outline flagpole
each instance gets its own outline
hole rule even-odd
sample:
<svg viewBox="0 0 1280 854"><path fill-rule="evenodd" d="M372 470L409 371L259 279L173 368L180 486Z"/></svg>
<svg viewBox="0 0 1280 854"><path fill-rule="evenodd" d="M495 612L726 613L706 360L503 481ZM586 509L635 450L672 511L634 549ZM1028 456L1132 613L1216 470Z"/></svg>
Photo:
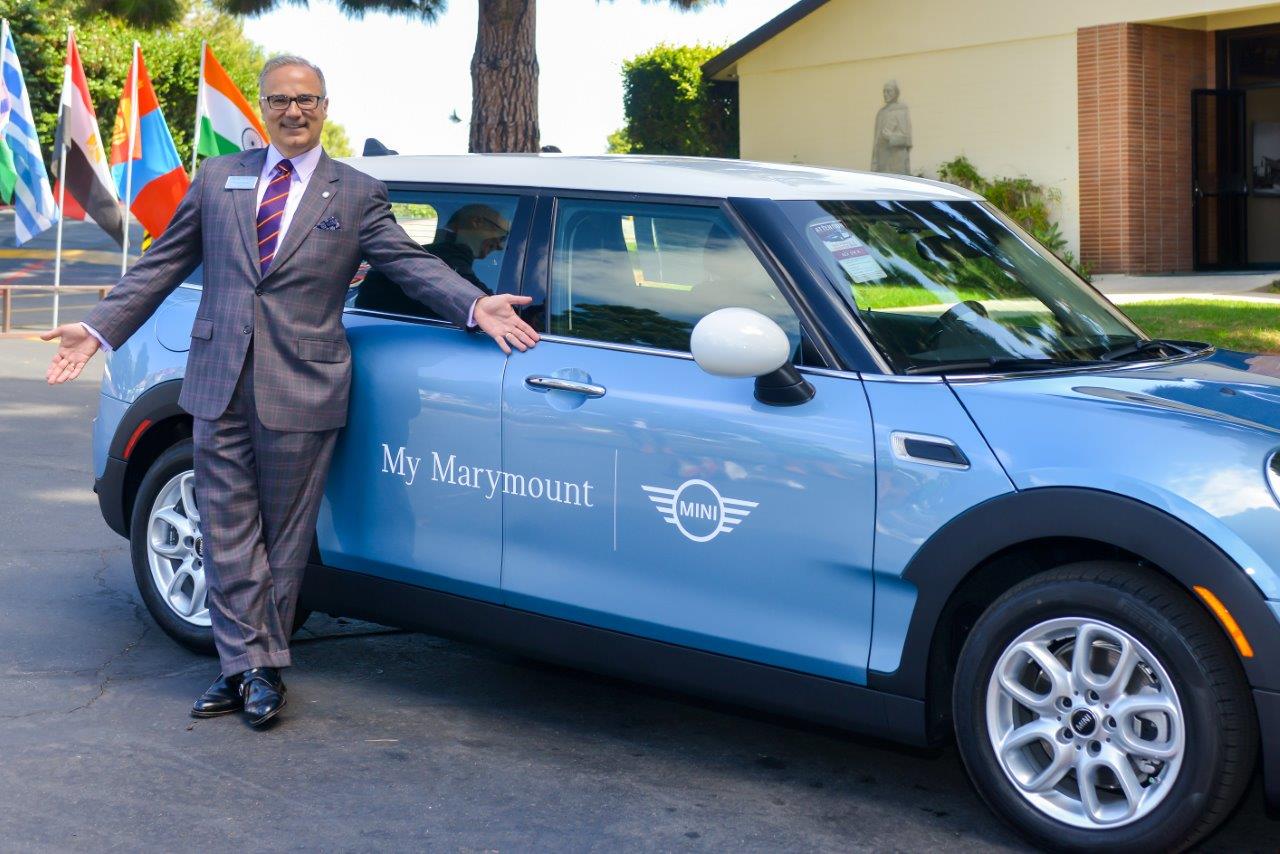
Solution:
<svg viewBox="0 0 1280 854"><path fill-rule="evenodd" d="M66 168L66 123L67 82L68 72L64 71L64 82L59 104L59 118L58 125L64 129L64 133L59 135L58 206L58 221L56 234L53 306L53 328L57 328L59 315L60 277L61 272L63 225L65 218ZM68 56L73 28L69 25L67 29L68 37Z"/></svg>
<svg viewBox="0 0 1280 854"><path fill-rule="evenodd" d="M134 144L137 132L138 114L138 80L140 73L138 60L140 44L136 39L134 42L129 84L131 88L129 107L129 127L126 150L126 177L124 205L121 274L122 278L127 271L133 162Z"/></svg>
<svg viewBox="0 0 1280 854"><path fill-rule="evenodd" d="M60 154L58 211L59 215L56 236L53 309L53 328L58 327L61 262L65 196L66 145L62 145Z"/></svg>
<svg viewBox="0 0 1280 854"><path fill-rule="evenodd" d="M195 175L201 131L202 90L204 83L205 57L207 41L202 39L198 82L197 87L197 100L195 114L195 126L193 134L191 175L193 179Z"/></svg>

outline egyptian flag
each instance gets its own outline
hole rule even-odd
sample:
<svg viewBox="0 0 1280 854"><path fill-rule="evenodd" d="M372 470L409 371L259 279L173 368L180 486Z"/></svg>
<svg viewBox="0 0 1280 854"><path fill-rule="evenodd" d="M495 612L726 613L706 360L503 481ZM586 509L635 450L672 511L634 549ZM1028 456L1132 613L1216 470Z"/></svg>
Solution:
<svg viewBox="0 0 1280 854"><path fill-rule="evenodd" d="M82 219L87 215L120 244L124 243L124 223L115 186L112 182L74 35L69 32L66 62L53 159L53 174L58 184L64 184L66 196L63 213L67 218ZM61 191L55 184L54 196L59 199ZM60 174L65 155L65 176Z"/></svg>
<svg viewBox="0 0 1280 854"><path fill-rule="evenodd" d="M135 41L133 60L116 115L110 157L111 171L121 198L129 197L129 208L148 234L158 237L167 227L189 185L189 181L162 113L139 47Z"/></svg>

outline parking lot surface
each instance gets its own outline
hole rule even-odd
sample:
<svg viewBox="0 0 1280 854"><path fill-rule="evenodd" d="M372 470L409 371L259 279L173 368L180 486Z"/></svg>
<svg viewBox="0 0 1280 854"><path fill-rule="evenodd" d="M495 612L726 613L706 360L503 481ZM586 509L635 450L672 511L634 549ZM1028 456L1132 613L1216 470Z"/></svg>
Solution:
<svg viewBox="0 0 1280 854"><path fill-rule="evenodd" d="M216 675L216 663L177 646L153 624L137 593L126 543L102 523L92 489L89 438L102 359L69 386L50 388L43 381L50 345L12 338L0 344L0 849L25 851L205 849L523 851L713 851L1018 850L1022 844L984 806L969 784L954 750L918 752L550 666L447 640L314 615L295 642L295 667L286 672L290 700L278 727L253 732L237 716L195 721L187 707ZM1209 850L1275 850L1279 826L1265 819L1257 781L1243 807L1211 841Z"/></svg>

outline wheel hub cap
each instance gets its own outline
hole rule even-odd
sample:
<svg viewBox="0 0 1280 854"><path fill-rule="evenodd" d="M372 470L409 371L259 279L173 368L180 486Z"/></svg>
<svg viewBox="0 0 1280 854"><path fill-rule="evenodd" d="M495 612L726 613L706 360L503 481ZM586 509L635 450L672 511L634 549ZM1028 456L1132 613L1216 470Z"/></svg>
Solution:
<svg viewBox="0 0 1280 854"><path fill-rule="evenodd" d="M1087 737L1093 734L1097 727L1097 718L1092 712L1086 709L1080 709L1071 716L1071 724L1076 734L1083 737Z"/></svg>

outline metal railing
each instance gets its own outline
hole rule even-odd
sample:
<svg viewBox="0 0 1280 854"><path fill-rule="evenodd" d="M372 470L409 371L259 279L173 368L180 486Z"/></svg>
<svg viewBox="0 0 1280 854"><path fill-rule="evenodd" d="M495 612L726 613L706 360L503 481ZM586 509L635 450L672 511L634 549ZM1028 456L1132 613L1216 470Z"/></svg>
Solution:
<svg viewBox="0 0 1280 854"><path fill-rule="evenodd" d="M8 284L0 283L0 334L11 334L13 330L12 320L13 308L12 302L14 291L47 291L52 294L54 288L52 284ZM57 288L58 292L67 294L97 292L99 300L106 295L113 285L82 284L80 285L61 285Z"/></svg>

